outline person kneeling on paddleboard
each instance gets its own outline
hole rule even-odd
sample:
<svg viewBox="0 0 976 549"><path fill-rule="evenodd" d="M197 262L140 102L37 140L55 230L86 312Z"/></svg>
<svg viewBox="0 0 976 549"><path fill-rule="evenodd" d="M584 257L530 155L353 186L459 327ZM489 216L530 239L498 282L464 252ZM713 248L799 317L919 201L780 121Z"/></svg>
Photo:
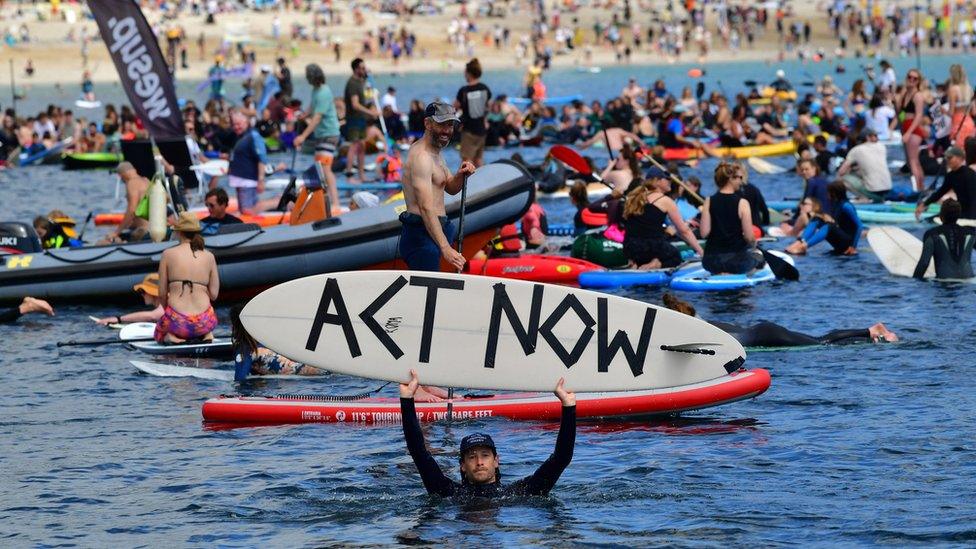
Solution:
<svg viewBox="0 0 976 549"><path fill-rule="evenodd" d="M179 244L162 252L159 269L160 304L164 307L164 315L157 321L154 338L159 343L180 343L192 339L213 339L212 332L218 321L210 301L217 299L219 291L219 279L216 262L213 254L205 249L199 221L195 215L189 212L182 212L173 228L179 237Z"/></svg>
<svg viewBox="0 0 976 549"><path fill-rule="evenodd" d="M512 496L547 495L572 459L575 444L576 426L576 406L575 393L564 390L562 378L558 381L554 393L562 403L562 419L554 453L532 474L507 486L502 484L497 450L491 436L481 433L470 434L462 439L460 447L460 470L462 478L460 483L447 478L426 447L414 403L414 396L420 384L416 371L411 369L411 381L400 385L401 407L406 444L428 493L445 497L470 498L478 497L485 498Z"/></svg>

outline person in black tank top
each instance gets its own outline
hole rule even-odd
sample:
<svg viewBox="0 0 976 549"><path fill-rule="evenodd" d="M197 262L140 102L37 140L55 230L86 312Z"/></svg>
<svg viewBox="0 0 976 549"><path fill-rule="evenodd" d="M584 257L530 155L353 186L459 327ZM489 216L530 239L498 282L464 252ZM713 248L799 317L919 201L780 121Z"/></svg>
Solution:
<svg viewBox="0 0 976 549"><path fill-rule="evenodd" d="M749 203L736 192L745 180L745 169L736 163L721 162L715 170L715 181L719 191L707 199L703 208L700 231L702 236L707 239L702 262L704 268L715 274L729 273L734 274L747 273L762 267L764 263L761 255L754 252L755 240Z"/></svg>
<svg viewBox="0 0 976 549"><path fill-rule="evenodd" d="M677 249L669 243L670 237L664 230L665 219L669 218L680 236L700 256L703 252L694 235L684 222L675 202L665 194L671 191L671 184L666 171L653 167L648 173L648 179L627 196L623 214L625 233L623 248L624 255L638 269L654 269L675 267L681 263L681 256Z"/></svg>

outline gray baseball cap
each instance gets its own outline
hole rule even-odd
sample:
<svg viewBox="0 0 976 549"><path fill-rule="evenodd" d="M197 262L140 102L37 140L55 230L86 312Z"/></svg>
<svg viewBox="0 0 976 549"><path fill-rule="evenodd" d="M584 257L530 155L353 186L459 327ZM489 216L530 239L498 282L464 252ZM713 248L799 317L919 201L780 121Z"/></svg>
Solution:
<svg viewBox="0 0 976 549"><path fill-rule="evenodd" d="M955 146L951 146L945 150L944 156L948 157L949 156L955 156L961 158L965 158L966 156L964 151L959 147Z"/></svg>
<svg viewBox="0 0 976 549"><path fill-rule="evenodd" d="M450 121L460 122L459 116L453 106L441 101L434 101L427 105L425 112L425 118L428 117L433 118L434 122L438 123L442 123Z"/></svg>

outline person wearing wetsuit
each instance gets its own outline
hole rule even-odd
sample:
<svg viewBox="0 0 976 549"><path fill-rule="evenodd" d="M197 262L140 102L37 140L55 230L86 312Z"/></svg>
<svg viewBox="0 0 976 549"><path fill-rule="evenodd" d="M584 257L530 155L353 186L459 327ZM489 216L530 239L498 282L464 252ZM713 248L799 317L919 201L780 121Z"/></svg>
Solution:
<svg viewBox="0 0 976 549"><path fill-rule="evenodd" d="M15 307L0 309L0 323L12 323L18 320L22 316L31 313L41 312L54 317L54 310L48 302L28 296L24 297L20 305Z"/></svg>
<svg viewBox="0 0 976 549"><path fill-rule="evenodd" d="M460 470L463 478L460 483L447 478L426 447L415 407L414 396L420 386L416 371L412 369L410 383L400 385L402 421L407 448L419 472L428 494L459 499L544 495L548 494L572 459L575 444L576 428L576 406L575 393L566 391L560 378L554 392L562 403L561 422L554 452L534 473L511 484L502 485L497 450L490 436L482 433L471 434L462 439L460 447Z"/></svg>
<svg viewBox="0 0 976 549"><path fill-rule="evenodd" d="M737 193L739 186L745 182L745 169L736 163L721 162L715 170L715 181L719 191L707 199L703 208L700 230L702 237L707 239L704 251L702 265L709 272L717 274L723 273L740 274L761 268L764 264L763 256L755 254L751 248L755 245L751 208L747 200Z"/></svg>
<svg viewBox="0 0 976 549"><path fill-rule="evenodd" d="M828 184L828 196L835 208L828 214L821 214L811 219L803 233L796 241L786 248L787 253L802 255L810 248L825 240L831 244L834 253L845 255L856 255L858 243L864 227L853 205L847 200L846 187L843 181L838 180Z"/></svg>
<svg viewBox="0 0 976 549"><path fill-rule="evenodd" d="M790 330L780 325L765 320L752 325L744 326L718 321L706 321L733 336L743 347L791 347L817 345L841 345L845 344L894 342L898 341L897 335L887 329L884 324L878 323L866 329L837 329L820 336L814 336ZM672 294L666 293L662 298L663 304L668 308L692 316L697 316L695 308L689 303L679 299Z"/></svg>
<svg viewBox="0 0 976 549"><path fill-rule="evenodd" d="M738 194L747 200L750 206L753 226L759 228L763 235L765 233L765 228L771 224L770 218L769 209L759 188L745 180L738 190Z"/></svg>
<svg viewBox="0 0 976 549"><path fill-rule="evenodd" d="M694 235L684 222L675 202L666 194L672 190L667 172L655 167L648 171L646 182L627 196L623 217L626 231L623 242L623 253L637 268L650 269L677 267L681 262L681 255L675 247L671 245L669 236L664 230L665 219L670 219L681 237L699 256L704 253Z"/></svg>
<svg viewBox="0 0 976 549"><path fill-rule="evenodd" d="M940 217L943 223L941 226L929 230L924 234L922 254L913 274L914 278L923 279L930 262L934 257L936 277L942 279L965 279L974 277L971 261L971 257L976 239L976 228L959 226L957 222L962 210L960 202L949 198L941 206Z"/></svg>
<svg viewBox="0 0 976 549"><path fill-rule="evenodd" d="M939 189L916 207L916 219L920 219L922 214L928 206L937 202L950 190L954 192L959 203L961 210L959 217L965 219L976 220L976 172L966 164L965 152L961 148L953 146L948 148L944 154L947 171L943 183Z"/></svg>

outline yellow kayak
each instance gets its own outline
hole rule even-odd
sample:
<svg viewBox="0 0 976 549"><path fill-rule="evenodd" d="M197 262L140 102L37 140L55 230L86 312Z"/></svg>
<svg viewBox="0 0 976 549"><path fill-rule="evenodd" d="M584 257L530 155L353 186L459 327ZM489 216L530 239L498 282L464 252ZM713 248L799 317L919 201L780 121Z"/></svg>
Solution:
<svg viewBox="0 0 976 549"><path fill-rule="evenodd" d="M785 91L777 91L770 87L766 87L760 91L760 95L764 98L769 98L776 97L781 100L790 101L796 101L797 97L797 93L795 90Z"/></svg>
<svg viewBox="0 0 976 549"><path fill-rule="evenodd" d="M730 156L737 159L762 156L777 156L795 153L796 147L792 140L785 141L762 145L753 145L738 147L721 147L716 149L717 153L722 156Z"/></svg>

